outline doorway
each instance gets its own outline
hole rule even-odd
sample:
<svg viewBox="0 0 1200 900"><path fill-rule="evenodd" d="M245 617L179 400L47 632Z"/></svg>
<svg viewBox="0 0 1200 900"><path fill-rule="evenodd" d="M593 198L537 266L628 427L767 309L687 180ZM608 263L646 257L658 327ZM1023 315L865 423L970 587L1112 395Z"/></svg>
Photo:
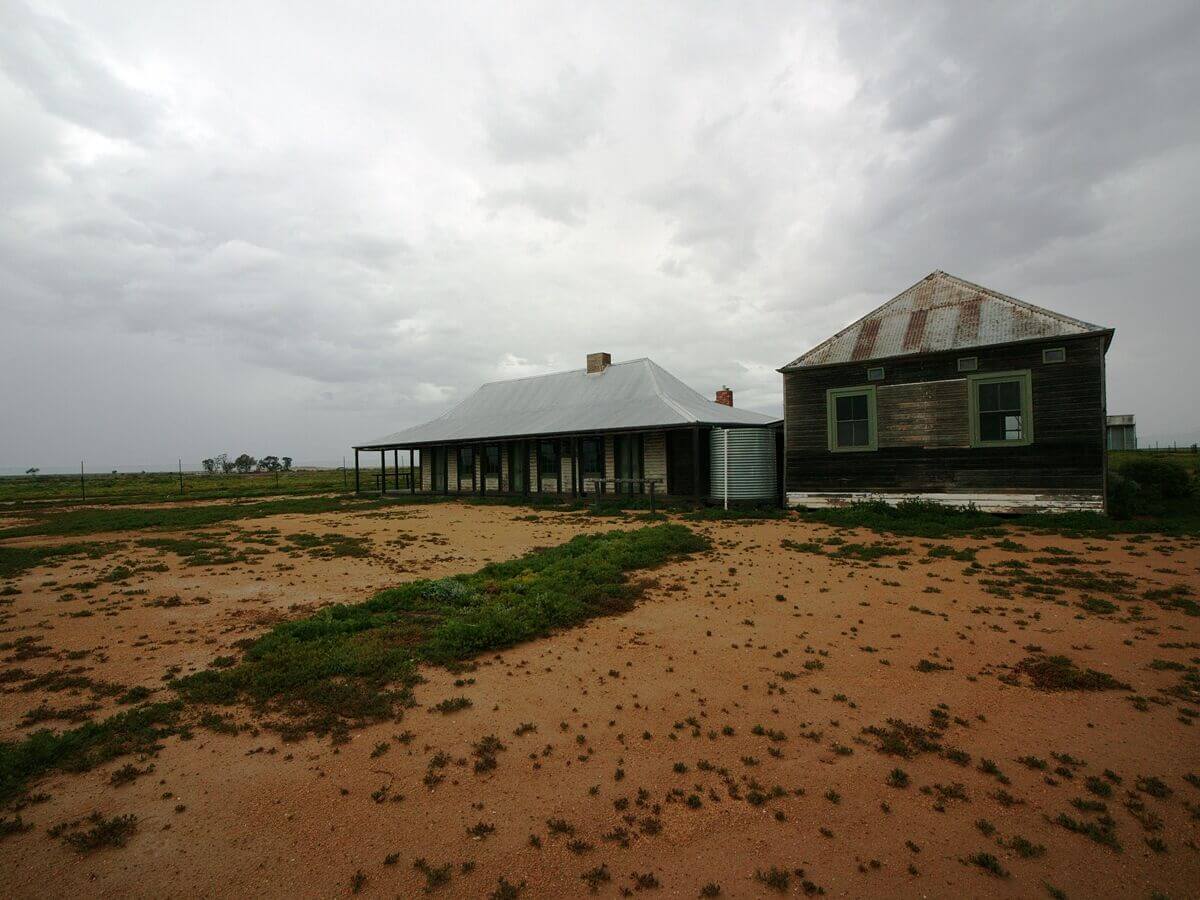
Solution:
<svg viewBox="0 0 1200 900"><path fill-rule="evenodd" d="M641 479L643 475L643 440L641 434L614 436L614 476L618 479ZM619 484L618 491L625 493L642 493L643 485Z"/></svg>
<svg viewBox="0 0 1200 900"><path fill-rule="evenodd" d="M513 493L525 494L528 490L528 473L529 453L526 441L509 442L508 449L509 491Z"/></svg>
<svg viewBox="0 0 1200 900"><path fill-rule="evenodd" d="M447 447L436 447L432 449L431 460L431 491L447 493L448 488Z"/></svg>

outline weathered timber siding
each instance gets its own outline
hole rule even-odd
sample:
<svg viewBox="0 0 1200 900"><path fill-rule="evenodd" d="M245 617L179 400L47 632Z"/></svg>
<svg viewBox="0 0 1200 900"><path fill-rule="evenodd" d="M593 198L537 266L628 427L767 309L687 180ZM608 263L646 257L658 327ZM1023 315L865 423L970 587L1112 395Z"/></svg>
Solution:
<svg viewBox="0 0 1200 900"><path fill-rule="evenodd" d="M833 388L867 385L867 362L784 372L786 487L789 492L872 492L955 493L1013 492L1102 494L1104 489L1104 338L1098 335L884 360L870 364L885 367L885 380L876 384L879 449L871 452L837 453L828 451L826 391ZM970 448L966 374L957 372L957 359L968 356L978 357L977 374L1028 369L1032 374L1033 442L1027 446ZM1063 363L1043 364L1042 349L1065 346L1068 358Z"/></svg>
<svg viewBox="0 0 1200 900"><path fill-rule="evenodd" d="M665 494L667 485L666 437L664 431L646 433L643 442L643 477L647 479L658 479L659 483L655 488L656 494L660 495Z"/></svg>
<svg viewBox="0 0 1200 900"><path fill-rule="evenodd" d="M954 380L897 384L882 384L877 387L878 439L879 448L912 446L919 447L966 447L970 445L968 416L964 413L968 403L967 382L965 376Z"/></svg>

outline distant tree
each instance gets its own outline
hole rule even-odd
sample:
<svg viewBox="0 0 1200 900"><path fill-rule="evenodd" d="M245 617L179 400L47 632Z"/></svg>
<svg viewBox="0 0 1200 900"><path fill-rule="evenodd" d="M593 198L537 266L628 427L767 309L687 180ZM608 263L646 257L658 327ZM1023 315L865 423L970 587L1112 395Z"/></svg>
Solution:
<svg viewBox="0 0 1200 900"><path fill-rule="evenodd" d="M217 469L217 460L214 458L207 458L202 461L202 466L205 473L211 475L215 473Z"/></svg>
<svg viewBox="0 0 1200 900"><path fill-rule="evenodd" d="M269 455L261 458L258 462L258 469L273 472L278 471L282 466L278 457L273 455Z"/></svg>
<svg viewBox="0 0 1200 900"><path fill-rule="evenodd" d="M284 471L291 471L292 467L293 458L289 456L282 456L282 467Z"/></svg>
<svg viewBox="0 0 1200 900"><path fill-rule="evenodd" d="M228 474L234 470L235 466L234 462L229 459L227 453L221 452L215 459L216 464L220 471L225 474Z"/></svg>
<svg viewBox="0 0 1200 900"><path fill-rule="evenodd" d="M248 473L254 469L256 462L255 458L245 453L241 453L234 461L234 466L239 473Z"/></svg>
<svg viewBox="0 0 1200 900"><path fill-rule="evenodd" d="M26 474L36 477L40 470L40 469L36 467L32 467L26 470Z"/></svg>

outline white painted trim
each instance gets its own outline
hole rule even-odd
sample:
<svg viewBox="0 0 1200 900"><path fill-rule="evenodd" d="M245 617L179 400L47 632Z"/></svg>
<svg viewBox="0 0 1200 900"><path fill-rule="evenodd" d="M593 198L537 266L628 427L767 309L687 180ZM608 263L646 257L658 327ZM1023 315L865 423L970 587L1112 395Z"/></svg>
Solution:
<svg viewBox="0 0 1200 900"><path fill-rule="evenodd" d="M847 492L787 492L788 507L827 508L846 506L856 502L882 501L893 506L904 500L918 500L960 507L973 506L981 511L996 513L1060 512L1087 511L1104 512L1104 498L1102 494L979 493L911 493L851 491Z"/></svg>

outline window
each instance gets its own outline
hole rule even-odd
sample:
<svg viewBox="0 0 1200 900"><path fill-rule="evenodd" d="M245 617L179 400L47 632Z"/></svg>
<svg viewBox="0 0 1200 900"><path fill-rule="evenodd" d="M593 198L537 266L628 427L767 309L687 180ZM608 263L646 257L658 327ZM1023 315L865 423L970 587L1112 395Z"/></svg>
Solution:
<svg viewBox="0 0 1200 900"><path fill-rule="evenodd" d="M970 426L972 447L1019 445L1033 442L1031 378L1029 371L1023 371L971 377L968 384L971 421Z"/></svg>
<svg viewBox="0 0 1200 900"><path fill-rule="evenodd" d="M1042 362L1048 364L1065 362L1066 356L1066 352L1065 348L1049 348L1043 350L1042 357Z"/></svg>
<svg viewBox="0 0 1200 900"><path fill-rule="evenodd" d="M957 370L960 372L967 372L976 371L978 368L978 357L965 357L957 359Z"/></svg>
<svg viewBox="0 0 1200 900"><path fill-rule="evenodd" d="M885 376L885 371L883 367L874 367L867 370L867 379L870 381L882 381Z"/></svg>
<svg viewBox="0 0 1200 900"><path fill-rule="evenodd" d="M580 441L581 472L584 477L601 477L603 473L603 438L585 438Z"/></svg>
<svg viewBox="0 0 1200 900"><path fill-rule="evenodd" d="M876 420L876 398L874 385L850 388L832 389L827 392L828 433L829 449L833 451L869 451L877 449Z"/></svg>
<svg viewBox="0 0 1200 900"><path fill-rule="evenodd" d="M471 447L460 447L458 450L457 461L457 479L460 484L464 481L469 481L473 479L474 475L474 449Z"/></svg>
<svg viewBox="0 0 1200 900"><path fill-rule="evenodd" d="M501 449L499 445L488 445L484 447L484 453L482 459L483 467L485 476L500 476L501 472Z"/></svg>
<svg viewBox="0 0 1200 900"><path fill-rule="evenodd" d="M560 448L558 441L540 441L538 450L540 474L542 478L557 478L560 470L559 456Z"/></svg>

